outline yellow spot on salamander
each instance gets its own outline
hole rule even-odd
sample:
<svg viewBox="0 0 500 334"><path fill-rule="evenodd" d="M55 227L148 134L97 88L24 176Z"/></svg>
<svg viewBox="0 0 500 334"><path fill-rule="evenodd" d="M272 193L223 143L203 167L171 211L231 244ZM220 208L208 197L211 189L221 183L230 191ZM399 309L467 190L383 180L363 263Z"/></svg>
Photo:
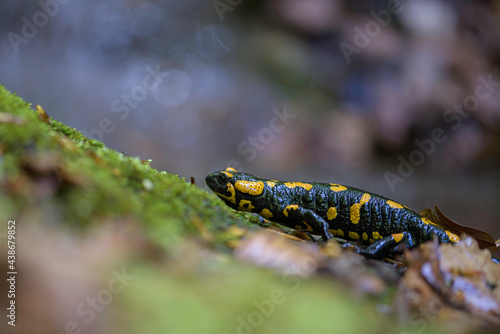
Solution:
<svg viewBox="0 0 500 334"><path fill-rule="evenodd" d="M231 167L227 167L225 170L225 171L230 172L237 172L237 170Z"/></svg>
<svg viewBox="0 0 500 334"><path fill-rule="evenodd" d="M375 240L371 238L369 238L369 243L371 244L375 242Z"/></svg>
<svg viewBox="0 0 500 334"><path fill-rule="evenodd" d="M268 209L264 208L260 213L261 216L267 219L271 218L272 216L273 218L273 215Z"/></svg>
<svg viewBox="0 0 500 334"><path fill-rule="evenodd" d="M284 185L289 188L301 187L307 190L311 190L313 186L311 184L299 182L288 182L284 183Z"/></svg>
<svg viewBox="0 0 500 334"><path fill-rule="evenodd" d="M252 212L252 209L256 208L251 204L251 201L243 199L239 202L239 210L241 211L245 211Z"/></svg>
<svg viewBox="0 0 500 334"><path fill-rule="evenodd" d="M336 218L337 214L337 209L334 207L330 207L327 212L327 218L328 220L332 220Z"/></svg>
<svg viewBox="0 0 500 334"><path fill-rule="evenodd" d="M422 222L425 224L430 225L428 224L438 226L437 224L426 218L422 218Z"/></svg>
<svg viewBox="0 0 500 334"><path fill-rule="evenodd" d="M366 203L369 202L369 201L371 197L369 194L365 193L362 197L360 201L360 203L361 205Z"/></svg>
<svg viewBox="0 0 500 334"><path fill-rule="evenodd" d="M461 238L457 235L449 231L445 230L445 231L449 238L452 242L458 242L460 239Z"/></svg>
<svg viewBox="0 0 500 334"><path fill-rule="evenodd" d="M368 236L366 232L363 232L362 234L362 238L365 242L366 241L368 240Z"/></svg>
<svg viewBox="0 0 500 334"><path fill-rule="evenodd" d="M333 236L337 236L342 237L344 236L344 232L340 229L335 230L331 229L329 229L329 231Z"/></svg>
<svg viewBox="0 0 500 334"><path fill-rule="evenodd" d="M228 190L228 191L230 194L230 196L225 195L220 193L216 193L216 195L223 199L227 200L232 203L236 204L235 191L235 190L234 186L230 183L227 184Z"/></svg>
<svg viewBox="0 0 500 334"><path fill-rule="evenodd" d="M223 173L227 175L229 177L233 177L233 174L230 173L226 171L222 171L221 173Z"/></svg>
<svg viewBox="0 0 500 334"><path fill-rule="evenodd" d="M264 183L261 181L250 181L240 180L235 183L235 188L239 191L243 193L247 193L251 195L259 195L263 192L264 188Z"/></svg>
<svg viewBox="0 0 500 334"><path fill-rule="evenodd" d="M386 203L392 208L398 209L402 209L403 207L404 206L400 204L391 200L388 200Z"/></svg>
<svg viewBox="0 0 500 334"><path fill-rule="evenodd" d="M371 197L369 194L365 193L360 200L361 201L350 206L350 218L352 223L354 224L358 224L360 219L360 210L361 206L369 201Z"/></svg>
<svg viewBox="0 0 500 334"><path fill-rule="evenodd" d="M359 203L354 203L350 208L350 219L353 224L358 224L360 219L360 210L361 204Z"/></svg>
<svg viewBox="0 0 500 334"><path fill-rule="evenodd" d="M337 184L331 183L329 184L333 186L330 187L330 189L335 192L340 192L348 189L347 188L347 187Z"/></svg>
<svg viewBox="0 0 500 334"><path fill-rule="evenodd" d="M300 228L304 231L311 232L313 232L313 231L312 227L307 223L308 222L302 221L302 224L304 224L305 228L304 227Z"/></svg>
<svg viewBox="0 0 500 334"><path fill-rule="evenodd" d="M272 181L266 181L267 185L272 188L273 187L275 186L276 182Z"/></svg>
<svg viewBox="0 0 500 334"><path fill-rule="evenodd" d="M403 238L404 234L402 233L394 233L396 234L391 234L391 235L396 242L399 243Z"/></svg>
<svg viewBox="0 0 500 334"><path fill-rule="evenodd" d="M375 239L373 240L382 239L382 236L378 233L380 232L372 232L372 238Z"/></svg>
<svg viewBox="0 0 500 334"><path fill-rule="evenodd" d="M287 218L288 216L289 210L297 210L299 206L296 204L292 205L290 205L286 206L284 210L283 209L283 213Z"/></svg>
<svg viewBox="0 0 500 334"><path fill-rule="evenodd" d="M358 233L350 231L349 232L349 238L353 239L354 240L358 240L360 238Z"/></svg>

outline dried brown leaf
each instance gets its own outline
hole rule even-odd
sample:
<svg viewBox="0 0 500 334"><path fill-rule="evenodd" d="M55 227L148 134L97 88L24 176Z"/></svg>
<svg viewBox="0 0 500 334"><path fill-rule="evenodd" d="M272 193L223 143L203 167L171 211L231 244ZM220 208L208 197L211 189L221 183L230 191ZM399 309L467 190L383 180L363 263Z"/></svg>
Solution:
<svg viewBox="0 0 500 334"><path fill-rule="evenodd" d="M293 242L272 231L262 230L248 236L247 238L243 239L236 249L235 254L237 258L262 266L272 268L284 273L297 275L301 277L307 277L316 271L318 267L318 262L321 256L319 247L311 243L299 243Z"/></svg>
<svg viewBox="0 0 500 334"><path fill-rule="evenodd" d="M444 214L436 204L435 211L429 208L424 209L420 213L420 215L430 220L446 230L451 232L459 236L465 233L470 236L477 240L480 248L488 248L493 253L497 251L498 249L497 243L495 241L489 234L483 231L469 227L461 225L455 222L446 216Z"/></svg>
<svg viewBox="0 0 500 334"><path fill-rule="evenodd" d="M451 308L455 311L463 311L470 316L471 321L487 325L500 326L500 266L493 262L489 251L480 249L476 240L468 237L455 244L438 244L435 240L405 253L409 263L408 269L400 283L400 295L399 301L400 309L404 308L409 313L433 309L433 305L443 303L447 308ZM439 313L443 313L442 306Z"/></svg>
<svg viewBox="0 0 500 334"><path fill-rule="evenodd" d="M493 252L497 250L496 243L494 239L486 232L469 227L461 225L455 222L444 215L436 204L435 209L439 220L439 224L447 230L459 235L464 233L476 239L478 243L480 248L491 248L490 250Z"/></svg>
<svg viewBox="0 0 500 334"><path fill-rule="evenodd" d="M43 108L39 105L36 105L36 109L39 117L40 119L41 120L46 123L51 124L51 122L50 118Z"/></svg>

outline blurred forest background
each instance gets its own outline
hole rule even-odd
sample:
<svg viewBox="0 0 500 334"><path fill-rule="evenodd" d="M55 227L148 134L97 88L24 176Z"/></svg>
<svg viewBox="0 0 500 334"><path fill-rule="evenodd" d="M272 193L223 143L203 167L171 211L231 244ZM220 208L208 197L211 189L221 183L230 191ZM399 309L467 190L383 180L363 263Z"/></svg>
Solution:
<svg viewBox="0 0 500 334"><path fill-rule="evenodd" d="M373 1L285 0L249 1L244 0L70 1L0 1L0 82L28 102L41 105L49 115L128 155L152 160L152 167L188 178L192 175L203 188L205 174L231 166L265 178L344 183L391 197L417 210L438 204L446 214L460 223L484 229L496 238L500 235L500 175L500 87L494 83L500 81L500 3L496 1Z"/></svg>

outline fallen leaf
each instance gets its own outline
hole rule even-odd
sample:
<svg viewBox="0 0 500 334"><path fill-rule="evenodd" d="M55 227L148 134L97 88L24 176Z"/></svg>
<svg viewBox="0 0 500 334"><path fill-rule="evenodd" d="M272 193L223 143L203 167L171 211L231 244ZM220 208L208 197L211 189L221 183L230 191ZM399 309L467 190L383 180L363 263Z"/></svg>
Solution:
<svg viewBox="0 0 500 334"><path fill-rule="evenodd" d="M400 283L398 302L398 309L403 312L406 319L411 313L428 314L437 317L443 314L454 315L457 311L461 314L459 318L469 318L466 322L492 326L500 326L500 266L493 262L489 251L478 247L478 242L473 238L467 237L454 244L440 244L436 241L424 243L419 247L405 253L408 263L408 268Z"/></svg>
<svg viewBox="0 0 500 334"><path fill-rule="evenodd" d="M284 273L296 275L303 278L308 277L317 270L319 261L321 256L319 247L311 243L296 243L282 237L280 234L266 230L262 230L245 237L235 250L235 256L240 259L249 262L262 266L274 269Z"/></svg>
<svg viewBox="0 0 500 334"><path fill-rule="evenodd" d="M45 111L40 105L36 105L36 109L39 117L43 122L50 124L52 123L49 116L48 115Z"/></svg>
<svg viewBox="0 0 500 334"><path fill-rule="evenodd" d="M435 212L429 208L425 209L420 212L420 215L430 220L446 230L447 230L459 236L465 233L470 236L477 240L480 248L488 248L493 253L497 251L499 247L493 238L487 233L483 231L469 227L461 225L448 218L444 214L436 204L435 208Z"/></svg>

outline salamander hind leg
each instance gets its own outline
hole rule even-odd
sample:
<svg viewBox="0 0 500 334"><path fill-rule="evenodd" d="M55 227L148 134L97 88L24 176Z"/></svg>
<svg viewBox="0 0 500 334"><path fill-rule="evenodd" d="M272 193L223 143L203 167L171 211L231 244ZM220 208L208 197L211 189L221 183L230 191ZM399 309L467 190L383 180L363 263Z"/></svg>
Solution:
<svg viewBox="0 0 500 334"><path fill-rule="evenodd" d="M401 245L411 248L417 245L412 236L409 232L401 232L392 234L376 241L372 244L364 248L359 247L356 251L360 254L370 258L375 258L379 259L390 255L402 250Z"/></svg>
<svg viewBox="0 0 500 334"><path fill-rule="evenodd" d="M283 214L292 221L298 222L293 226L287 225L287 226L298 229L315 234L321 235L323 240L331 239L334 236L328 231L329 225L324 219L313 211L296 205L289 205L284 209Z"/></svg>

